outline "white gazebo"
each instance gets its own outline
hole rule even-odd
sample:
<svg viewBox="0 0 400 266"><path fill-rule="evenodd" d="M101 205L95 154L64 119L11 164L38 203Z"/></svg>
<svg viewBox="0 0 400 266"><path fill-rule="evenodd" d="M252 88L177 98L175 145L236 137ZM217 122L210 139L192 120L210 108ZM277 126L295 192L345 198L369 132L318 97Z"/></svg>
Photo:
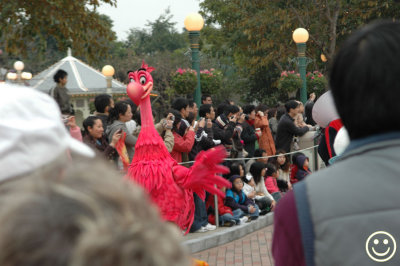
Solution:
<svg viewBox="0 0 400 266"><path fill-rule="evenodd" d="M90 115L90 103L94 101L95 96L103 93L107 93L107 84L106 77L102 73L76 58L71 55L71 50L68 48L68 56L62 59L48 68L33 77L30 81L30 86L45 93L49 93L52 88L56 85L53 79L54 75L60 68L68 73L68 82L66 86L71 96L71 102L74 106L76 119L78 125L82 125L83 119ZM127 96L126 91L126 85L118 81L113 79L111 83L112 94L113 96L122 98Z"/></svg>

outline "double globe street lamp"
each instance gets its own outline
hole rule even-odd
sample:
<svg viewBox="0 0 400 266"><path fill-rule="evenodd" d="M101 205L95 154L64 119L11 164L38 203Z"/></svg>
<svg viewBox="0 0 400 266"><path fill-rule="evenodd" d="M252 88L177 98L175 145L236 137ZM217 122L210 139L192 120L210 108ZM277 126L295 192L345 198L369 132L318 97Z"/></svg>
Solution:
<svg viewBox="0 0 400 266"><path fill-rule="evenodd" d="M194 100L198 106L202 105L201 104L201 94L200 71L200 66L199 47L199 43L200 31L204 25L204 21L201 15L197 13L191 13L184 19L184 24L186 29L189 33L189 39L191 44L190 49L191 47L192 61L192 67L197 73L197 86L195 90L194 96Z"/></svg>
<svg viewBox="0 0 400 266"><path fill-rule="evenodd" d="M14 69L18 72L9 72L6 77L7 77L7 79L12 81L14 82L21 83L25 80L29 80L32 78L32 74L29 72L22 72L22 71L24 68L24 63L21 61L16 61L13 66L14 66Z"/></svg>

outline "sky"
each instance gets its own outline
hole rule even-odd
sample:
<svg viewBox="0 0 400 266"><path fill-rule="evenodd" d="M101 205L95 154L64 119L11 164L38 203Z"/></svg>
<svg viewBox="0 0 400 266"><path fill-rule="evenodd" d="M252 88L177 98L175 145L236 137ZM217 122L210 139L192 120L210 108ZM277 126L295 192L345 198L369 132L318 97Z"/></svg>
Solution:
<svg viewBox="0 0 400 266"><path fill-rule="evenodd" d="M117 6L116 8L106 4L102 4L98 9L98 12L109 16L114 22L113 30L116 32L118 40L122 41L126 39L128 30L131 28L144 28L148 21L155 21L169 6L170 11L173 16L172 21L177 23L176 28L180 33L184 27L184 20L188 13L199 12L199 0L117 0Z"/></svg>

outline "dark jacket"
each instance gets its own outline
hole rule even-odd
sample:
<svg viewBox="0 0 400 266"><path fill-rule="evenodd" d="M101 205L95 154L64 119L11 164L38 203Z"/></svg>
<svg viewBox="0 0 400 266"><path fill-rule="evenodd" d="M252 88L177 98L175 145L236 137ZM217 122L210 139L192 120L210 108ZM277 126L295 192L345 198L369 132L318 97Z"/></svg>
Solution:
<svg viewBox="0 0 400 266"><path fill-rule="evenodd" d="M189 161L193 161L199 152L204 150L204 151L209 149L215 146L215 144L213 140L214 135L213 134L212 128L200 128L200 126L197 130L195 137L195 142L189 154Z"/></svg>
<svg viewBox="0 0 400 266"><path fill-rule="evenodd" d="M232 145L232 139L231 141L234 131L235 127L235 123L229 121L226 116L222 114L213 122L212 131L213 129L214 139L221 140L221 144L226 145Z"/></svg>
<svg viewBox="0 0 400 266"><path fill-rule="evenodd" d="M248 213L248 209L249 205L250 205L254 206L254 202L249 198L245 195L243 191L241 191L238 193L230 189L229 188L226 192L225 205L229 207L233 210L240 208L243 212Z"/></svg>
<svg viewBox="0 0 400 266"><path fill-rule="evenodd" d="M293 139L294 136L303 136L306 132L310 131L308 127L298 128L294 123L294 119L291 117L286 112L281 118L279 122L278 127L276 139L276 150L278 150L282 149L286 152L290 152L291 143Z"/></svg>
<svg viewBox="0 0 400 266"><path fill-rule="evenodd" d="M247 157L251 158L254 156L255 148L255 143L257 140L257 136L255 132L254 126L249 124L250 123L246 121L242 123L243 127L243 131L241 134L241 138L244 142L244 148L248 153Z"/></svg>
<svg viewBox="0 0 400 266"><path fill-rule="evenodd" d="M295 175L295 179L296 179L299 181L303 180L307 175L311 174L311 172L309 169L305 169L303 166L305 161L309 159L304 155L298 155L296 158L295 164L296 164L298 169Z"/></svg>
<svg viewBox="0 0 400 266"><path fill-rule="evenodd" d="M57 83L57 86L50 91L50 94L55 100L59 106L62 114L72 114L73 112L70 101L70 96L69 96L67 88L63 86L59 86Z"/></svg>
<svg viewBox="0 0 400 266"><path fill-rule="evenodd" d="M109 145L107 141L105 136L103 134L102 138L97 141L91 136L87 135L83 137L83 142L92 148L97 154L101 154L101 156L107 160L115 160L118 156L118 154L115 148Z"/></svg>

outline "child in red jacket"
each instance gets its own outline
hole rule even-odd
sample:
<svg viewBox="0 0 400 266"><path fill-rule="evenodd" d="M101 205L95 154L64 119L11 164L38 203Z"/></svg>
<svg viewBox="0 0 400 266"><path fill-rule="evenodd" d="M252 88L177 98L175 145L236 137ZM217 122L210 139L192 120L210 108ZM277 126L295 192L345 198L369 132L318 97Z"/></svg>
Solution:
<svg viewBox="0 0 400 266"><path fill-rule="evenodd" d="M236 224L240 224L247 221L248 217L245 216L241 218L233 213L231 208L225 205L224 204L224 198L218 195L218 206L219 222L220 226L230 227ZM214 207L215 205L215 201L214 196L209 196L206 203L206 208L209 214L208 217L209 223L216 225L215 216L215 211ZM220 189L225 193L226 193L226 188L224 187Z"/></svg>
<svg viewBox="0 0 400 266"><path fill-rule="evenodd" d="M266 168L266 172L265 185L268 191L272 196L277 203L279 201L281 197L281 193L278 187L277 183L277 179L279 176L279 172L276 167L276 166L270 163L267 163Z"/></svg>

